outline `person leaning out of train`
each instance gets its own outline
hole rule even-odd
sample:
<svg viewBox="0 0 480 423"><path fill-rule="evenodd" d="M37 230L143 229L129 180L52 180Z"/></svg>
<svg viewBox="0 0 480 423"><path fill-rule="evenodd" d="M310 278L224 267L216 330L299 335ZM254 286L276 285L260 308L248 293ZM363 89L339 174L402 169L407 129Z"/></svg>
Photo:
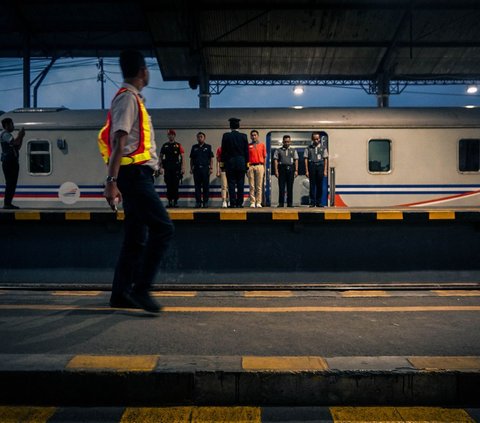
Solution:
<svg viewBox="0 0 480 423"><path fill-rule="evenodd" d="M202 132L198 132L196 136L197 138L197 144L192 146L190 157L190 172L193 176L194 180L195 190L196 208L205 207L203 208L208 208L209 196L209 190L210 176L213 172L213 153L211 145L210 145L205 142L207 136Z"/></svg>
<svg viewBox="0 0 480 423"><path fill-rule="evenodd" d="M10 118L6 118L2 120L2 125L3 129L0 135L1 147L2 151L1 155L2 167L5 178L4 209L18 209L19 207L12 204L13 197L14 197L17 185L19 172L19 151L22 145L25 134L24 128L20 129L16 137L13 135L14 127L14 121Z"/></svg>
<svg viewBox="0 0 480 423"><path fill-rule="evenodd" d="M265 145L259 141L259 132L255 129L250 132L251 141L249 144L249 166L247 172L250 188L250 207L255 207L259 208L262 207L262 199L265 171L266 149Z"/></svg>
<svg viewBox="0 0 480 423"><path fill-rule="evenodd" d="M164 178L167 190L168 207L178 207L179 191L179 185L185 173L184 156L184 149L180 143L176 141L176 131L170 128L167 132L168 141L163 144L160 151L160 174L164 174Z"/></svg>
<svg viewBox="0 0 480 423"><path fill-rule="evenodd" d="M304 151L304 156L306 173L306 177L309 178L309 187L310 207L323 207L321 202L323 191L323 179L327 177L328 173L328 136L326 132L321 131L319 132L313 132L311 138L312 142Z"/></svg>
<svg viewBox="0 0 480 423"><path fill-rule="evenodd" d="M299 157L296 149L291 148L291 139L290 135L283 135L283 143L282 147L275 150L273 156L275 176L278 178L279 190L279 194L278 207L284 207L285 195L285 190L287 194L287 207L293 207L293 188L294 180L298 175L298 163Z"/></svg>
<svg viewBox="0 0 480 423"><path fill-rule="evenodd" d="M220 178L221 182L221 192L222 204L222 208L228 208L228 185L227 180L224 163L222 162L221 153L221 147L218 147L216 153L216 168L217 166L216 176Z"/></svg>

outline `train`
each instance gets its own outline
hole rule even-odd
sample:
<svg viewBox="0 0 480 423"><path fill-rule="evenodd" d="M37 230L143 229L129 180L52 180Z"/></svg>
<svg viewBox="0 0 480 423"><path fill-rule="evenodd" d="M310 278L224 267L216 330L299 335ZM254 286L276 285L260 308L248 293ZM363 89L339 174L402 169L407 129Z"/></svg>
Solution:
<svg viewBox="0 0 480 423"><path fill-rule="evenodd" d="M312 131L325 131L328 135L329 166L327 207L372 208L435 207L447 208L478 207L480 202L480 108L442 108L223 108L219 109L159 109L149 110L155 130L155 137L158 149L167 141L167 129L176 129L176 140L184 146L187 172L180 184L180 207L193 207L195 203L193 178L188 171L189 153L199 131L206 133L206 142L212 145L214 152L220 146L223 133L229 131L228 118L235 117L241 119L239 130L248 134L254 128L267 148L264 206L275 207L278 203L278 183L272 171L272 152L281 146L283 135L290 134L293 148L297 149L299 156L299 174L294 183L294 207L307 206L309 182L305 175L303 151L310 142ZM38 108L34 109L18 109L2 114L0 118L11 117L17 129L24 127L26 134L20 154L20 173L14 203L22 208L43 208L87 209L108 208L103 195L106 168L97 148L97 136L106 119L107 110L71 110L64 108ZM214 173L211 178L211 207L221 207L221 181ZM165 198L165 184L161 175L156 181L156 189L161 197ZM0 200L5 190L4 180L0 178ZM244 198L248 197L247 179Z"/></svg>

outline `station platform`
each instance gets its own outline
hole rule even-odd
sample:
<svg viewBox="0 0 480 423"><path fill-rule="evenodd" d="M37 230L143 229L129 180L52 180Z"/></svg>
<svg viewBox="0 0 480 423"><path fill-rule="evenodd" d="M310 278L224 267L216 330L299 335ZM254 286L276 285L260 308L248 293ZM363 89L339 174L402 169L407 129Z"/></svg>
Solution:
<svg viewBox="0 0 480 423"><path fill-rule="evenodd" d="M327 406L331 417L311 421L331 421L335 407L365 406L412 407L459 407L467 410L465 420L444 420L449 421L475 421L480 402L480 290L424 290L420 291L358 290L307 291L299 290L253 291L165 291L158 285L153 294L163 307L157 316L135 309L113 309L108 306L109 291L29 290L1 289L0 295L0 377L2 388L1 403L5 406L20 405L62 407L185 407L192 412L192 407L254 407L257 413L268 413L271 407L313 407L318 418Z"/></svg>

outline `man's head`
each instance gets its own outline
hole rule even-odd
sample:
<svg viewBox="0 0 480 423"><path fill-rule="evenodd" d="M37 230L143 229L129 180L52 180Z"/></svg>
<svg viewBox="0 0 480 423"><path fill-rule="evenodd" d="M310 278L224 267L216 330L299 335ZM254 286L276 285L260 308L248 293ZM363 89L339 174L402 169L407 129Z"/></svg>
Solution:
<svg viewBox="0 0 480 423"><path fill-rule="evenodd" d="M284 135L283 138L283 146L287 148L289 147L291 143L291 139L290 135Z"/></svg>
<svg viewBox="0 0 480 423"><path fill-rule="evenodd" d="M197 138L198 143L203 144L205 142L206 136L203 132L198 132L196 136Z"/></svg>
<svg viewBox="0 0 480 423"><path fill-rule="evenodd" d="M238 129L240 126L240 119L232 117L232 118L229 119L229 124L231 129Z"/></svg>
<svg viewBox="0 0 480 423"><path fill-rule="evenodd" d="M171 142L175 141L176 133L177 132L173 129L168 129L167 134L167 136L170 142Z"/></svg>
<svg viewBox="0 0 480 423"><path fill-rule="evenodd" d="M258 142L259 138L259 134L257 130L256 131L255 129L250 132L250 135L252 142Z"/></svg>
<svg viewBox="0 0 480 423"><path fill-rule="evenodd" d="M149 81L149 73L147 68L145 59L142 53L136 50L123 50L120 55L120 65L122 73L124 80L137 80L141 81L143 86L147 86Z"/></svg>
<svg viewBox="0 0 480 423"><path fill-rule="evenodd" d="M320 132L313 132L311 136L311 139L314 144L318 145L320 142L321 137Z"/></svg>
<svg viewBox="0 0 480 423"><path fill-rule="evenodd" d="M6 118L2 120L2 126L6 131L11 132L14 130L14 124L12 119L10 118Z"/></svg>

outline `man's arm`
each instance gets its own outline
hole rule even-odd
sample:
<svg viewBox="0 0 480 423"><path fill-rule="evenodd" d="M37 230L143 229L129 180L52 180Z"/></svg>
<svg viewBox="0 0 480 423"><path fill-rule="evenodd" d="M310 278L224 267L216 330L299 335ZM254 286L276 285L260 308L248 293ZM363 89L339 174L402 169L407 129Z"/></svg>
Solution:
<svg viewBox="0 0 480 423"><path fill-rule="evenodd" d="M114 134L113 147L112 152L109 159L108 170L108 176L117 178L119 173L121 160L124 147L126 143L128 135L126 132L119 130ZM107 182L104 191L104 196L112 209L112 210L116 210L116 202L122 202L122 197L116 182Z"/></svg>

